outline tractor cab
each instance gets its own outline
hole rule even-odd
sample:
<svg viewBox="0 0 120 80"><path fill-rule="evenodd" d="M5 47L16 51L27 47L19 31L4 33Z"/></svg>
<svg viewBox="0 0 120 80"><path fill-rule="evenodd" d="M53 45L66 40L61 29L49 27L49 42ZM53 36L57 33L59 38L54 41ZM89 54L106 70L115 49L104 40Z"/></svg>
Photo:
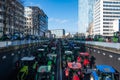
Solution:
<svg viewBox="0 0 120 80"><path fill-rule="evenodd" d="M93 70L91 76L90 80L119 80L119 75L117 71L112 67L107 65L97 65L95 70Z"/></svg>
<svg viewBox="0 0 120 80"><path fill-rule="evenodd" d="M49 53L51 54L47 54L48 60L52 60L56 59L57 55L58 54Z"/></svg>
<svg viewBox="0 0 120 80"><path fill-rule="evenodd" d="M68 50L67 49L64 53L64 54L63 58L65 55L65 61L69 62L70 61L74 60L73 52Z"/></svg>
<svg viewBox="0 0 120 80"><path fill-rule="evenodd" d="M70 62L74 60L74 56L72 51L66 50L63 55L62 57L63 63L63 69L67 64L65 63Z"/></svg>
<svg viewBox="0 0 120 80"><path fill-rule="evenodd" d="M17 76L18 80L24 80L27 76L32 74L33 72L34 74L37 67L37 63L39 62L35 61L35 57L31 56L32 57L25 57L21 58L20 63L21 66L20 71L19 71ZM32 77L32 76L31 75L31 77Z"/></svg>
<svg viewBox="0 0 120 80"><path fill-rule="evenodd" d="M49 52L53 53L56 53L57 47L53 46L55 47L51 47L51 51Z"/></svg>
<svg viewBox="0 0 120 80"><path fill-rule="evenodd" d="M50 80L52 75L51 74L51 66L47 66L43 65L39 67L36 74L35 79L36 80Z"/></svg>
<svg viewBox="0 0 120 80"><path fill-rule="evenodd" d="M46 52L44 48L40 48L36 51L39 51L37 53L37 57L40 58L46 55L46 53L44 52Z"/></svg>

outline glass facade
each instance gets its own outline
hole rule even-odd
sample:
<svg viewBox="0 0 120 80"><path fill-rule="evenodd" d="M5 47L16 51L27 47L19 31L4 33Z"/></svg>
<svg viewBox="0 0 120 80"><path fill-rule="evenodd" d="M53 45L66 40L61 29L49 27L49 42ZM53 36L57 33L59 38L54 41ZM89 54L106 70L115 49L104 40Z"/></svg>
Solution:
<svg viewBox="0 0 120 80"><path fill-rule="evenodd" d="M79 11L78 10L79 14L78 12L79 17L78 20L79 18L78 23L79 31L77 32L81 33L85 33L86 31L86 30L91 22L93 22L93 9L95 2L96 1L98 0L79 0L79 9L78 7Z"/></svg>
<svg viewBox="0 0 120 80"><path fill-rule="evenodd" d="M88 14L89 16L88 11L88 6L89 8L88 4L88 0L79 0L79 9L78 7L79 11L79 14L78 12L79 17L78 20L79 18L78 23L78 27L79 31L77 32L81 33L85 33L86 31L87 26L88 28Z"/></svg>

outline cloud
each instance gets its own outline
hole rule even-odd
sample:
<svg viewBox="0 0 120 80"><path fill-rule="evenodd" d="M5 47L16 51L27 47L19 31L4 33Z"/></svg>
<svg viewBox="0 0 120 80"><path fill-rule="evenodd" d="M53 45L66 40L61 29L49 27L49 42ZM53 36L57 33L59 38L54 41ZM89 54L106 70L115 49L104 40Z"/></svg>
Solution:
<svg viewBox="0 0 120 80"><path fill-rule="evenodd" d="M69 22L69 20L63 19L64 20L60 19L54 18L49 18L49 20L47 21L51 22L55 22L61 24L63 24Z"/></svg>
<svg viewBox="0 0 120 80"><path fill-rule="evenodd" d="M25 6L37 6L41 8L43 7L38 3L30 2L25 2Z"/></svg>

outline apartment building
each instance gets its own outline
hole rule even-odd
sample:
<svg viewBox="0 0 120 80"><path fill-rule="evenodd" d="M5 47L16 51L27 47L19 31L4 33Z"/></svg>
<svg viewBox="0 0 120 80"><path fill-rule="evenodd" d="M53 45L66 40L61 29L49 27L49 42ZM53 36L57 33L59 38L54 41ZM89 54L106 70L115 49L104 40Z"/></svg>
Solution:
<svg viewBox="0 0 120 80"><path fill-rule="evenodd" d="M2 36L4 34L12 34L16 32L19 32L23 33L24 31L24 20L25 22L24 13L24 7L22 3L18 0L0 0L0 36Z"/></svg>
<svg viewBox="0 0 120 80"><path fill-rule="evenodd" d="M48 19L47 15L43 12L44 11L39 8L40 7L34 6L27 6L29 7L25 7L25 19L26 17L25 26L25 31L26 35L30 35L41 36L45 36L45 33L48 29Z"/></svg>

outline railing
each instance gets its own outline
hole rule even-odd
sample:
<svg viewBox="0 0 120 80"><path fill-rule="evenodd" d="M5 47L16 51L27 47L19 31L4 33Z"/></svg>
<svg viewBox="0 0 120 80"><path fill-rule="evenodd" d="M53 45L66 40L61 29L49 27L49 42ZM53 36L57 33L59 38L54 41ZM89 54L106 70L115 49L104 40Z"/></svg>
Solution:
<svg viewBox="0 0 120 80"><path fill-rule="evenodd" d="M120 43L115 43L103 42L90 41L76 41L78 42L88 44L100 46L111 48L120 49Z"/></svg>
<svg viewBox="0 0 120 80"><path fill-rule="evenodd" d="M28 44L32 43L41 42L45 42L47 40L22 40L20 41L6 41L0 42L0 47L5 47L18 45Z"/></svg>

